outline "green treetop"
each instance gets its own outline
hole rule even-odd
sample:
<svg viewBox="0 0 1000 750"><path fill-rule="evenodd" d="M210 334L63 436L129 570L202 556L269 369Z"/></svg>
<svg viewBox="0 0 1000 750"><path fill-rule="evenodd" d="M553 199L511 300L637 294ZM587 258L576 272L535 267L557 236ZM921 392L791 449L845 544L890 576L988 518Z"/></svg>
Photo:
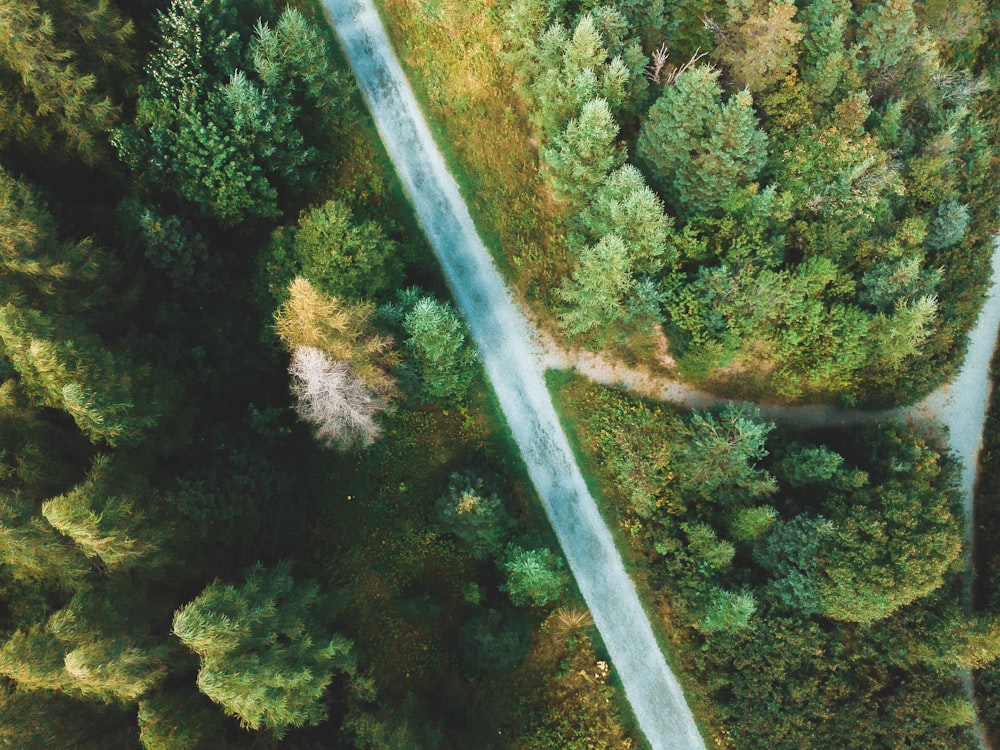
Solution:
<svg viewBox="0 0 1000 750"><path fill-rule="evenodd" d="M280 564L269 571L259 564L248 570L243 585L237 586L214 582L174 616L174 634L201 659L197 683L204 693L250 729L270 729L279 735L289 728L317 724L326 717L321 699L336 670L354 671L350 642L331 632L328 609L316 584L295 583L286 564Z"/></svg>

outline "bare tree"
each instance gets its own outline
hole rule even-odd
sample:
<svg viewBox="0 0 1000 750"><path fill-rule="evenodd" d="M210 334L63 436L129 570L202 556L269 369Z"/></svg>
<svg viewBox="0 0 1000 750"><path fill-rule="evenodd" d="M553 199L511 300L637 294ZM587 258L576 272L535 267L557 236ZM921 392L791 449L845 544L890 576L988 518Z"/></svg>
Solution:
<svg viewBox="0 0 1000 750"><path fill-rule="evenodd" d="M370 445L381 431L374 417L389 406L389 396L371 389L347 362L333 362L320 349L301 345L294 350L289 371L292 377L291 389L297 400L296 411L299 417L314 426L316 437L327 445L345 449Z"/></svg>
<svg viewBox="0 0 1000 750"><path fill-rule="evenodd" d="M678 77L687 71L708 54L697 48L691 58L680 67L668 62L669 54L669 46L664 42L653 54L651 63L646 66L646 76L651 82L661 84L665 87L672 85Z"/></svg>

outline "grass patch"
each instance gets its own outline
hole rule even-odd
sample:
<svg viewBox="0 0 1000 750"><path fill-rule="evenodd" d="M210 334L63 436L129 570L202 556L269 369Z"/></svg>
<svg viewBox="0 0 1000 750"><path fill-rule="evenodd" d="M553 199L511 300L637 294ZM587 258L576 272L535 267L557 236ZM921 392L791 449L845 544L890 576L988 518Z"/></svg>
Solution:
<svg viewBox="0 0 1000 750"><path fill-rule="evenodd" d="M514 74L499 56L504 42L488 5L452 0L424 3L407 0L377 0L384 22L439 146L467 204L479 231L504 275L529 302L544 302L534 306L535 313L546 319L553 302L551 294L572 268L561 232L563 209L538 173L537 148L521 97L516 93Z"/></svg>

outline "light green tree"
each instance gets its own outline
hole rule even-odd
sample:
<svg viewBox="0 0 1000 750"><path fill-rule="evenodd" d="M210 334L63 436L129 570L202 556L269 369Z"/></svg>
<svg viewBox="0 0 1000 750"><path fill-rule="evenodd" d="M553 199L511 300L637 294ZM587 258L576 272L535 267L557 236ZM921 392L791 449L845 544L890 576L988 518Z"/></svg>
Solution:
<svg viewBox="0 0 1000 750"><path fill-rule="evenodd" d="M673 262L676 252L670 242L674 222L665 213L662 202L648 186L638 169L627 163L611 173L589 197L589 202L584 205L578 215L578 219L594 242L613 233L629 248L633 271L637 273L654 273Z"/></svg>
<svg viewBox="0 0 1000 750"><path fill-rule="evenodd" d="M121 461L101 455L95 459L85 480L68 492L46 501L42 506L42 514L52 527L71 540L79 550L108 570L163 569L171 558L166 549L173 532L170 522L164 518L151 518L144 506L148 507L153 493L143 478L120 469Z"/></svg>
<svg viewBox="0 0 1000 750"><path fill-rule="evenodd" d="M580 207L607 177L610 171L621 163L622 155L614 140L619 131L605 99L596 99L584 104L578 116L572 119L562 131L553 135L549 146L542 148L541 155L546 173L557 192L574 206Z"/></svg>
<svg viewBox="0 0 1000 750"><path fill-rule="evenodd" d="M607 50L592 17L585 13L571 33L562 25L557 23L549 27L536 42L529 42L528 62L526 66L528 99L532 102L531 119L547 139L564 130L569 122L579 114L584 105L597 99L603 99L611 110L620 106L625 96L625 88L629 73L620 58L609 59Z"/></svg>
<svg viewBox="0 0 1000 750"><path fill-rule="evenodd" d="M236 586L215 582L175 614L173 630L180 640L201 659L197 686L230 715L239 718L243 726L253 729L269 729L279 736L288 728L316 724L326 717L321 699L336 670L354 672L351 642L330 631L330 617L317 585L293 581L287 564L279 564L269 571L259 564L248 570L243 585Z"/></svg>
<svg viewBox="0 0 1000 750"><path fill-rule="evenodd" d="M628 299L635 286L630 253L624 242L615 235L609 234L593 245L585 247L580 255L579 262L570 279L566 279L557 291L558 295L566 304L560 315L560 323L569 335L592 334L603 336L629 317Z"/></svg>
<svg viewBox="0 0 1000 750"><path fill-rule="evenodd" d="M25 391L35 404L61 409L70 414L80 429L91 441L117 445L137 442L157 423L165 401L148 368L138 366L126 357L111 350L74 320L60 319L38 310L20 310L9 303L0 308L0 340L6 355L20 375Z"/></svg>
<svg viewBox="0 0 1000 750"><path fill-rule="evenodd" d="M476 354L468 344L465 327L450 303L442 303L429 296L419 299L405 317L402 325L408 337L405 343L405 350L414 363L424 393L431 399L451 399L464 397L475 372Z"/></svg>

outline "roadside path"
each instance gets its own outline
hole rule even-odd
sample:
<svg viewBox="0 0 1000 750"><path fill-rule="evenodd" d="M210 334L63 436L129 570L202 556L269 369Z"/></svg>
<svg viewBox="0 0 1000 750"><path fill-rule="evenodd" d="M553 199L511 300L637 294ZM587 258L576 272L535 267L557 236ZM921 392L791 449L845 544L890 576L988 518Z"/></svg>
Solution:
<svg viewBox="0 0 1000 750"><path fill-rule="evenodd" d="M654 750L704 750L705 746L676 679L667 666L644 611L611 536L585 484L546 389L531 330L478 235L455 182L447 170L383 28L371 0L324 0L325 6L394 165L467 323L502 409L566 557L624 687L640 727Z"/></svg>

